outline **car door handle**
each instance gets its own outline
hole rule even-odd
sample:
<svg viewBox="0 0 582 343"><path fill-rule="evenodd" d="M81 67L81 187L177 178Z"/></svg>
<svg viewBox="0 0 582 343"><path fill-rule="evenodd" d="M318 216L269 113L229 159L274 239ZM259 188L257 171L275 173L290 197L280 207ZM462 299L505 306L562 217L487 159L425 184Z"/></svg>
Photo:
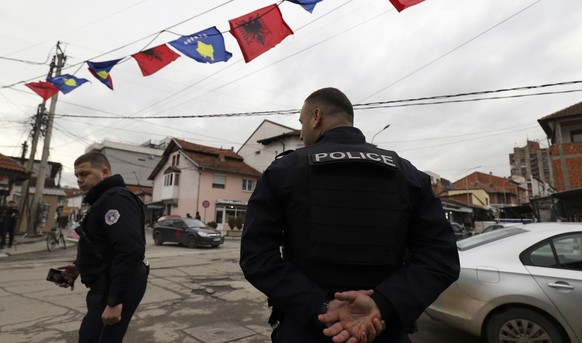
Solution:
<svg viewBox="0 0 582 343"><path fill-rule="evenodd" d="M554 288L558 289L573 290L574 288L574 287L566 282L560 281L558 281L554 283L549 283L548 286Z"/></svg>

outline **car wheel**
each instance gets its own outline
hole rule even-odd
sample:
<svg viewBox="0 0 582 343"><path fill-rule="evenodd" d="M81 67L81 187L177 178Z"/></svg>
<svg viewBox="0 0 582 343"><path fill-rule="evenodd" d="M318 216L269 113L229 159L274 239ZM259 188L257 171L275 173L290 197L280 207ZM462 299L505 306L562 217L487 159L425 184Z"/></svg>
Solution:
<svg viewBox="0 0 582 343"><path fill-rule="evenodd" d="M162 235L158 232L159 233L155 233L153 238L154 240L154 244L157 246L159 246L163 244Z"/></svg>
<svg viewBox="0 0 582 343"><path fill-rule="evenodd" d="M488 323L486 334L488 343L509 343L513 342L536 343L560 343L565 342L563 338L562 330L556 322L537 312L528 309L520 308L511 308L506 311L498 313L492 316Z"/></svg>
<svg viewBox="0 0 582 343"><path fill-rule="evenodd" d="M189 236L187 242L187 246L190 248L195 248L197 245L195 237L191 236Z"/></svg>

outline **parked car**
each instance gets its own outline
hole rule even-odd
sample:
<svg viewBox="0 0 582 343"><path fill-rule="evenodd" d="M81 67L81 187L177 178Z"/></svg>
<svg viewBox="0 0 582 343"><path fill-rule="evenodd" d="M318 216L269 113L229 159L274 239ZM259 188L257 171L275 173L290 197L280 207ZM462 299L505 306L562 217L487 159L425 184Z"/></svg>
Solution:
<svg viewBox="0 0 582 343"><path fill-rule="evenodd" d="M166 215L159 218L155 221L154 222L151 226L153 228L155 228L156 224L157 226L159 222L161 222L166 219L173 218L182 218L178 215Z"/></svg>
<svg viewBox="0 0 582 343"><path fill-rule="evenodd" d="M582 343L582 337L582 237L582 223L534 223L519 227L510 227L474 236L457 242L461 266L460 278L441 294L437 300L426 309L426 314L432 318L486 339L488 343L517 342Z"/></svg>
<svg viewBox="0 0 582 343"><path fill-rule="evenodd" d="M461 224L454 222L452 222L451 225L456 236L457 240L460 240L471 236L471 233Z"/></svg>
<svg viewBox="0 0 582 343"><path fill-rule="evenodd" d="M192 248L203 246L217 247L224 243L224 238L219 231L208 226L200 220L192 218L185 218L170 216L160 218L154 227L152 233L155 245L161 245L165 242L173 242L182 244Z"/></svg>

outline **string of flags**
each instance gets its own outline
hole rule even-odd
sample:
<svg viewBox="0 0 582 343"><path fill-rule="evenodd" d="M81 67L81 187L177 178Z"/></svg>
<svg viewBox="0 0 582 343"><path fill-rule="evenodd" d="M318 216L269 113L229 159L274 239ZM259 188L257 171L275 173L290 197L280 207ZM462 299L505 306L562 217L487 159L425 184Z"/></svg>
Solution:
<svg viewBox="0 0 582 343"><path fill-rule="evenodd" d="M162 69L181 56L169 47L170 46L182 54L201 63L209 63L226 62L233 56L226 48L222 34L215 26L187 36L183 36L177 39L131 55L138 65L144 77L151 75ZM243 55L246 64L276 46L288 36L294 33L284 20L278 5L273 4L234 19L229 20L230 32L236 40ZM46 101L60 91L65 95L90 80L66 74L46 79L48 81L30 82L24 84ZM98 80L113 91L113 83L110 72L123 58L99 62L86 61L90 73ZM425 0L389 0L398 12L424 1ZM311 14L317 4L324 0L286 0L300 6Z"/></svg>

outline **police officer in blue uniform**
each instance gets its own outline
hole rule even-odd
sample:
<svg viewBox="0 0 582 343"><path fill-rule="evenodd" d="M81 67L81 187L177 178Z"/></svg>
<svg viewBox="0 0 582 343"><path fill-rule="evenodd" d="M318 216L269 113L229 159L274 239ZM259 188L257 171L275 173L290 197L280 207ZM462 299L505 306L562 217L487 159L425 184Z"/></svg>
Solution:
<svg viewBox="0 0 582 343"><path fill-rule="evenodd" d="M73 265L63 266L66 282L61 283L61 287L73 287L76 278L80 274L82 283L89 288L86 300L88 311L83 320L79 332L79 342L92 342L113 343L122 341L132 317L145 293L149 268L144 262L145 248L145 238L143 208L141 200L127 189L123 179L120 175L112 175L110 163L102 153L93 151L80 156L74 163L77 182L81 191L85 193L84 202L90 205L80 225L76 230L79 235L77 258Z"/></svg>
<svg viewBox="0 0 582 343"><path fill-rule="evenodd" d="M240 265L247 280L267 296L273 312L269 321L274 328L272 342L308 343L331 342L410 342L408 334L413 329L415 321L430 304L459 276L459 263L455 236L444 214L440 201L433 193L429 177L393 152L367 144L361 131L353 126L353 107L348 98L336 88L324 88L313 93L305 101L300 113L301 135L306 147L277 158L265 171L249 201L241 243Z"/></svg>

